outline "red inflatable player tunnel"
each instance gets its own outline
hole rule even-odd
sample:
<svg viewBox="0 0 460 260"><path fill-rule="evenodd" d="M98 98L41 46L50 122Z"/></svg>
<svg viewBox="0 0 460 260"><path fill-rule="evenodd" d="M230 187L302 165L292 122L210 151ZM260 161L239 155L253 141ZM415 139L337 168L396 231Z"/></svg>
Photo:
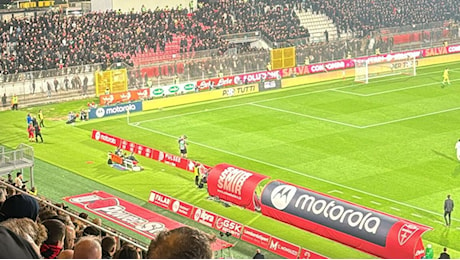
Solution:
<svg viewBox="0 0 460 260"><path fill-rule="evenodd" d="M258 210L260 206L259 197L256 192L256 188L260 182L269 177L251 171L227 164L218 164L209 172L207 186L208 184L208 191L210 196L215 196L224 201L226 201L250 210Z"/></svg>

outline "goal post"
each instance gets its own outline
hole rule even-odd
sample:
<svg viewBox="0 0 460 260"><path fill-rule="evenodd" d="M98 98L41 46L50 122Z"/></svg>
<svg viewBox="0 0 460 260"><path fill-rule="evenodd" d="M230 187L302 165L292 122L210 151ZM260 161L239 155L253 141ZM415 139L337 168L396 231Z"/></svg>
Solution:
<svg viewBox="0 0 460 260"><path fill-rule="evenodd" d="M410 57L410 56L404 59L392 60L387 60L380 62L375 62L375 60L367 59L357 59L354 61L355 65L355 82L359 82L367 84L370 79L379 78L388 76L401 75L416 76L416 72L417 62L415 57Z"/></svg>

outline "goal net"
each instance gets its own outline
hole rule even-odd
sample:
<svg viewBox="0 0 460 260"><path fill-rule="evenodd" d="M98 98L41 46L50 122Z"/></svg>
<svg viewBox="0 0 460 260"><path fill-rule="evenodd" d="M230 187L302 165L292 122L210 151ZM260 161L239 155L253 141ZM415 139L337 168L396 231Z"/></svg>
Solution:
<svg viewBox="0 0 460 260"><path fill-rule="evenodd" d="M389 76L399 75L403 75L416 76L416 61L415 57L408 57L404 59L384 61L385 62L376 62L372 60L367 59L355 60L355 82L368 83L370 79L379 78Z"/></svg>

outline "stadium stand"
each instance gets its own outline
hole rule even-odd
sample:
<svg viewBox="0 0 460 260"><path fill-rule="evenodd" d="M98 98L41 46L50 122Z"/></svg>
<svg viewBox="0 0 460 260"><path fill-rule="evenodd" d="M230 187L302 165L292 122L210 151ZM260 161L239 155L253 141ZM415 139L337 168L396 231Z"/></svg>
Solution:
<svg viewBox="0 0 460 260"><path fill-rule="evenodd" d="M65 97L82 95L80 88L65 87L65 75L73 76L106 68L114 63L123 62L130 68L130 87L144 87L150 78L158 79L157 84L165 84L159 78L167 78L169 84L176 74L183 80L216 77L221 73L228 75L243 72L264 70L269 58L268 50L252 47L248 43L239 44L231 43L222 36L259 30L263 39L273 44L286 42L297 47L297 64L313 63L366 54L378 48L382 53L392 51L396 42L389 36L375 37L375 42L370 50L368 36L377 31L383 35L393 32L381 29L394 26L409 26L409 30L423 30L415 24L440 22L440 28L451 27L444 22L450 19L459 20L459 0L440 1L416 0L390 1L338 0L295 0L283 1L279 0L243 1L230 0L211 4L200 2L198 8L191 13L184 9L156 10L137 13L133 12L122 14L112 11L89 13L79 16L67 16L58 12L49 12L31 17L0 22L0 41L1 55L0 60L1 82L30 82L37 78L59 77L59 95L51 95L51 99L60 100ZM73 236L82 237L86 227L90 226L144 250L146 246L127 238L108 228L79 217L77 212L72 212L63 205L56 205L44 198L38 198L40 202L39 222L52 217L61 220L67 225L66 241L62 247L67 250L73 250ZM333 21L332 25L325 22L311 30L302 25L302 18L314 20L311 15L320 15L324 17L323 21ZM1 203L18 192L24 192L3 181ZM435 33L422 31L420 41L431 39L443 40L443 29ZM310 33L322 36L325 30L329 31L331 40L309 41ZM37 93L46 94L45 86L37 86ZM343 39L338 36L350 34L356 38ZM31 98L31 102L41 102L43 95L38 98ZM228 51L234 48L238 49L236 53Z"/></svg>
<svg viewBox="0 0 460 260"><path fill-rule="evenodd" d="M115 238L117 251L125 245L129 245L143 255L147 252L148 245L130 238L126 237L113 229L102 225L99 219L93 219L83 218L86 213L79 213L70 209L63 203L54 203L41 196L34 196L23 190L17 188L2 179L0 183L0 215L1 219L0 226L4 226L10 229L19 236L23 235L25 240L31 244L37 254L49 259L52 255L55 259L61 250L66 254L72 254L75 245L82 237L89 236L96 236L100 243L105 237L110 236ZM38 234L35 232L42 232L43 226L41 223L45 222L45 227L50 226L46 224L47 220L57 220L63 223L66 229L65 235L62 242L47 245L45 240L48 236L45 234ZM28 228L14 227L16 222L10 223L17 220L21 223L26 223L21 219L25 218L35 220L38 226ZM0 255L3 258L10 258L15 256L8 251L2 251ZM33 238L39 236L41 239L27 240L28 235ZM24 246L22 250L28 250Z"/></svg>

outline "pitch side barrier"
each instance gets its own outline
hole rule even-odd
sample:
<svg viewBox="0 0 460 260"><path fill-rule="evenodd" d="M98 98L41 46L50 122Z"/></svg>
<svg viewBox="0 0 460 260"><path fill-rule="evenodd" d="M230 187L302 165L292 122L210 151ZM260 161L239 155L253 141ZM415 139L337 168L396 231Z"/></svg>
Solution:
<svg viewBox="0 0 460 260"><path fill-rule="evenodd" d="M100 131L96 130L92 130L91 138L94 140L116 147L121 149L124 151L129 151L141 156L154 160L158 161L165 164L191 172L194 172L194 168L198 163L198 162L188 159L180 157L180 156L165 152L140 144ZM210 169L211 167L203 164L206 169Z"/></svg>
<svg viewBox="0 0 460 260"><path fill-rule="evenodd" d="M378 55L374 55L352 59L346 59L312 64L283 69L281 70L282 84L283 88L295 86L299 85L349 77L355 75L354 70L356 60L369 60L371 65L372 64L380 63L392 60L404 60L410 57L415 57L418 61L417 65L419 67L451 62L458 61L460 58L460 45L448 45L450 46L445 46L421 49ZM293 76L308 76L309 77L296 78Z"/></svg>
<svg viewBox="0 0 460 260"><path fill-rule="evenodd" d="M355 60L369 60L371 64L380 63L392 60L405 60L409 57L416 57L418 67L457 61L460 59L460 45L451 45L449 46L444 46L363 57L352 59L346 59L299 66L290 68L258 72L227 76L177 84L132 90L123 92L103 95L99 95L100 105L109 105L126 102L144 100L142 110L149 110L204 101L259 92L274 89L290 87L299 85L349 77L354 75ZM90 118L101 117L102 111L100 109L97 117L95 111ZM308 77L295 78L298 76L306 76Z"/></svg>
<svg viewBox="0 0 460 260"><path fill-rule="evenodd" d="M251 210L259 209L263 215L292 225L302 229L349 246L381 258L404 259L421 259L425 254L423 243L421 238L422 234L433 228L374 210L299 186L278 180L269 182L263 189L260 198L255 194L258 182L269 177L234 166L226 164L221 164L214 167L208 175L208 191L211 196L217 196L221 199Z"/></svg>
<svg viewBox="0 0 460 260"><path fill-rule="evenodd" d="M299 258L306 259L326 259L326 257L307 249L283 240L271 235L249 227L230 219L192 205L169 196L153 190L150 193L148 201L157 206L192 220L196 222L207 226L224 233L229 233L234 237L250 243L258 247L272 252L286 258L291 259ZM245 174L253 174L248 172Z"/></svg>

